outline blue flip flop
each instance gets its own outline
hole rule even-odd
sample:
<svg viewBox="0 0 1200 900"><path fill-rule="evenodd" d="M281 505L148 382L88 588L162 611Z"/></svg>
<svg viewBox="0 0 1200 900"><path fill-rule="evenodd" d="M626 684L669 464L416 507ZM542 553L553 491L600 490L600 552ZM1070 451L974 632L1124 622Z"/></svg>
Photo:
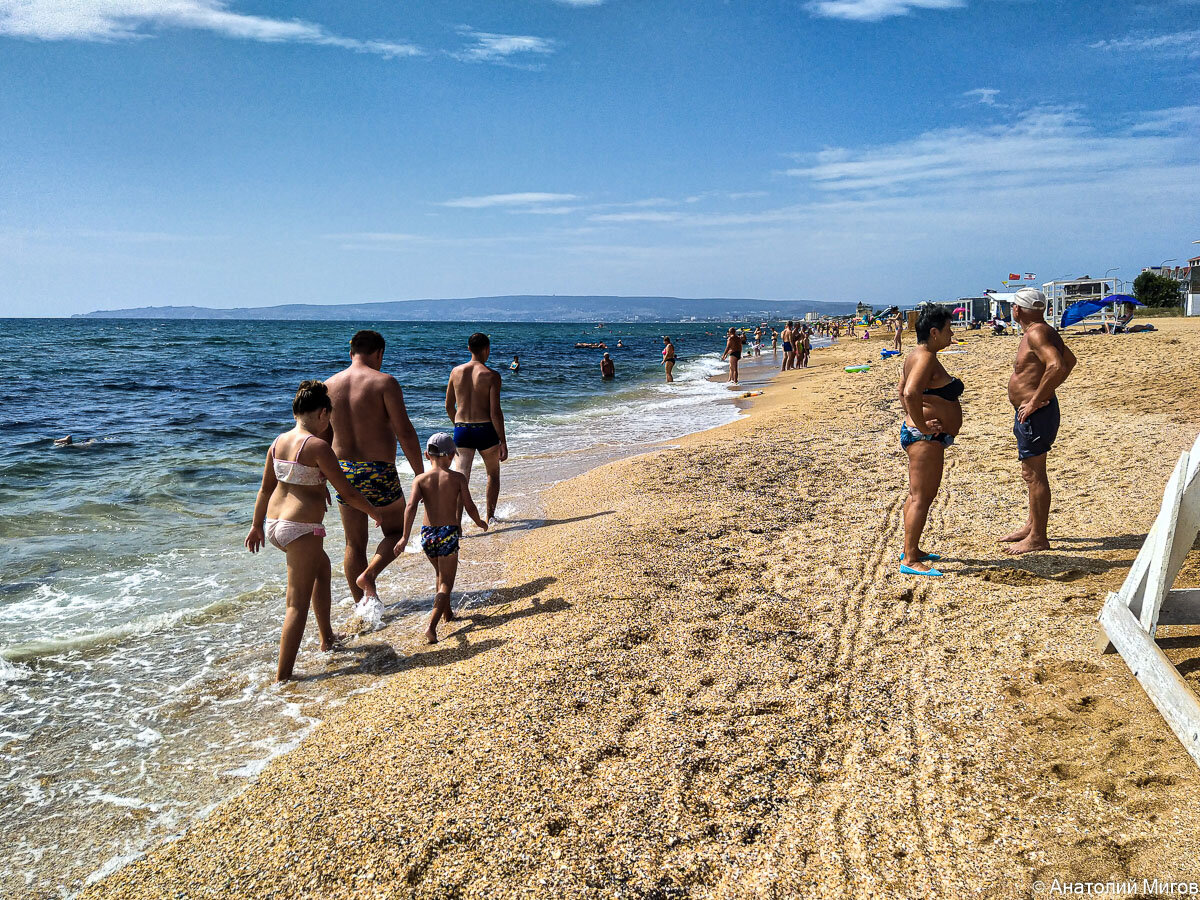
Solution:
<svg viewBox="0 0 1200 900"><path fill-rule="evenodd" d="M901 563L900 568L900 572L904 574L929 577L943 577L943 573L937 570L932 568L926 571L917 570Z"/></svg>
<svg viewBox="0 0 1200 900"><path fill-rule="evenodd" d="M936 553L927 553L923 556L921 561L941 561L941 556ZM903 562L905 555L903 551L900 555L900 561Z"/></svg>

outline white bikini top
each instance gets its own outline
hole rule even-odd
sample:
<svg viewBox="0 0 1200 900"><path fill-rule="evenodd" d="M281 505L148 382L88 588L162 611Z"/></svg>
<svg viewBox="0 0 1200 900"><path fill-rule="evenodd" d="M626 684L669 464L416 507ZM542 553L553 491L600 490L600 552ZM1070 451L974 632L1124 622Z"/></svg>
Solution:
<svg viewBox="0 0 1200 900"><path fill-rule="evenodd" d="M311 486L320 485L325 482L325 477L318 467L303 465L298 461L305 445L312 435L305 437L296 453L296 460L289 461L274 458L274 443L271 449L275 477L279 482L294 485Z"/></svg>

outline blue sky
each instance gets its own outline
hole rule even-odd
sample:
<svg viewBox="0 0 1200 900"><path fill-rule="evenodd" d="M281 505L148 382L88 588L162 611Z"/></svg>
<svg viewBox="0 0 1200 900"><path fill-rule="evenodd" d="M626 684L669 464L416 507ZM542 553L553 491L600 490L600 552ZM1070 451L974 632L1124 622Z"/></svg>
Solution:
<svg viewBox="0 0 1200 900"><path fill-rule="evenodd" d="M0 0L0 313L55 316L101 308L152 305L242 306L525 293L721 296L899 302L976 293L1019 270L1046 280L1119 268L1125 279L1167 258L1189 256L1200 236L1200 3L1195 0L739 0L518 0L395 2L339 0Z"/></svg>

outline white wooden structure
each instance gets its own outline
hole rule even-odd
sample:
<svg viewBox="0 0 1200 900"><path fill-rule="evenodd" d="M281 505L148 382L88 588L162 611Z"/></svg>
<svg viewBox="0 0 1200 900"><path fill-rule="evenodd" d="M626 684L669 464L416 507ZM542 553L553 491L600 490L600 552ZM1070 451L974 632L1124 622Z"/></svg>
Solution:
<svg viewBox="0 0 1200 900"><path fill-rule="evenodd" d="M1042 289L1047 298L1047 307L1045 311L1045 318L1053 327L1058 328L1065 310L1078 301L1102 299L1116 293L1116 278L1094 278L1084 276L1076 279L1052 281L1043 284ZM1114 319L1118 314L1111 304L1103 308L1104 314Z"/></svg>
<svg viewBox="0 0 1200 900"><path fill-rule="evenodd" d="M1183 453L1166 487L1162 507L1120 590L1109 594L1098 618L1105 634L1105 649L1118 651L1161 714L1195 761L1200 765L1200 700L1155 642L1156 629L1161 625L1200 625L1200 589L1170 589L1200 530L1200 437L1190 450Z"/></svg>

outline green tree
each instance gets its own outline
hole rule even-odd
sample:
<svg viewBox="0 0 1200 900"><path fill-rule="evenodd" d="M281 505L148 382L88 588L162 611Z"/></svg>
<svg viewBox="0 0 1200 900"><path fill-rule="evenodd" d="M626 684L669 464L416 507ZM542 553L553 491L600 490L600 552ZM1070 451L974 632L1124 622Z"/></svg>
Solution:
<svg viewBox="0 0 1200 900"><path fill-rule="evenodd" d="M1168 276L1151 271L1143 271L1135 280L1133 284L1133 292L1136 299L1147 306L1154 307L1178 307L1181 303L1180 282Z"/></svg>

